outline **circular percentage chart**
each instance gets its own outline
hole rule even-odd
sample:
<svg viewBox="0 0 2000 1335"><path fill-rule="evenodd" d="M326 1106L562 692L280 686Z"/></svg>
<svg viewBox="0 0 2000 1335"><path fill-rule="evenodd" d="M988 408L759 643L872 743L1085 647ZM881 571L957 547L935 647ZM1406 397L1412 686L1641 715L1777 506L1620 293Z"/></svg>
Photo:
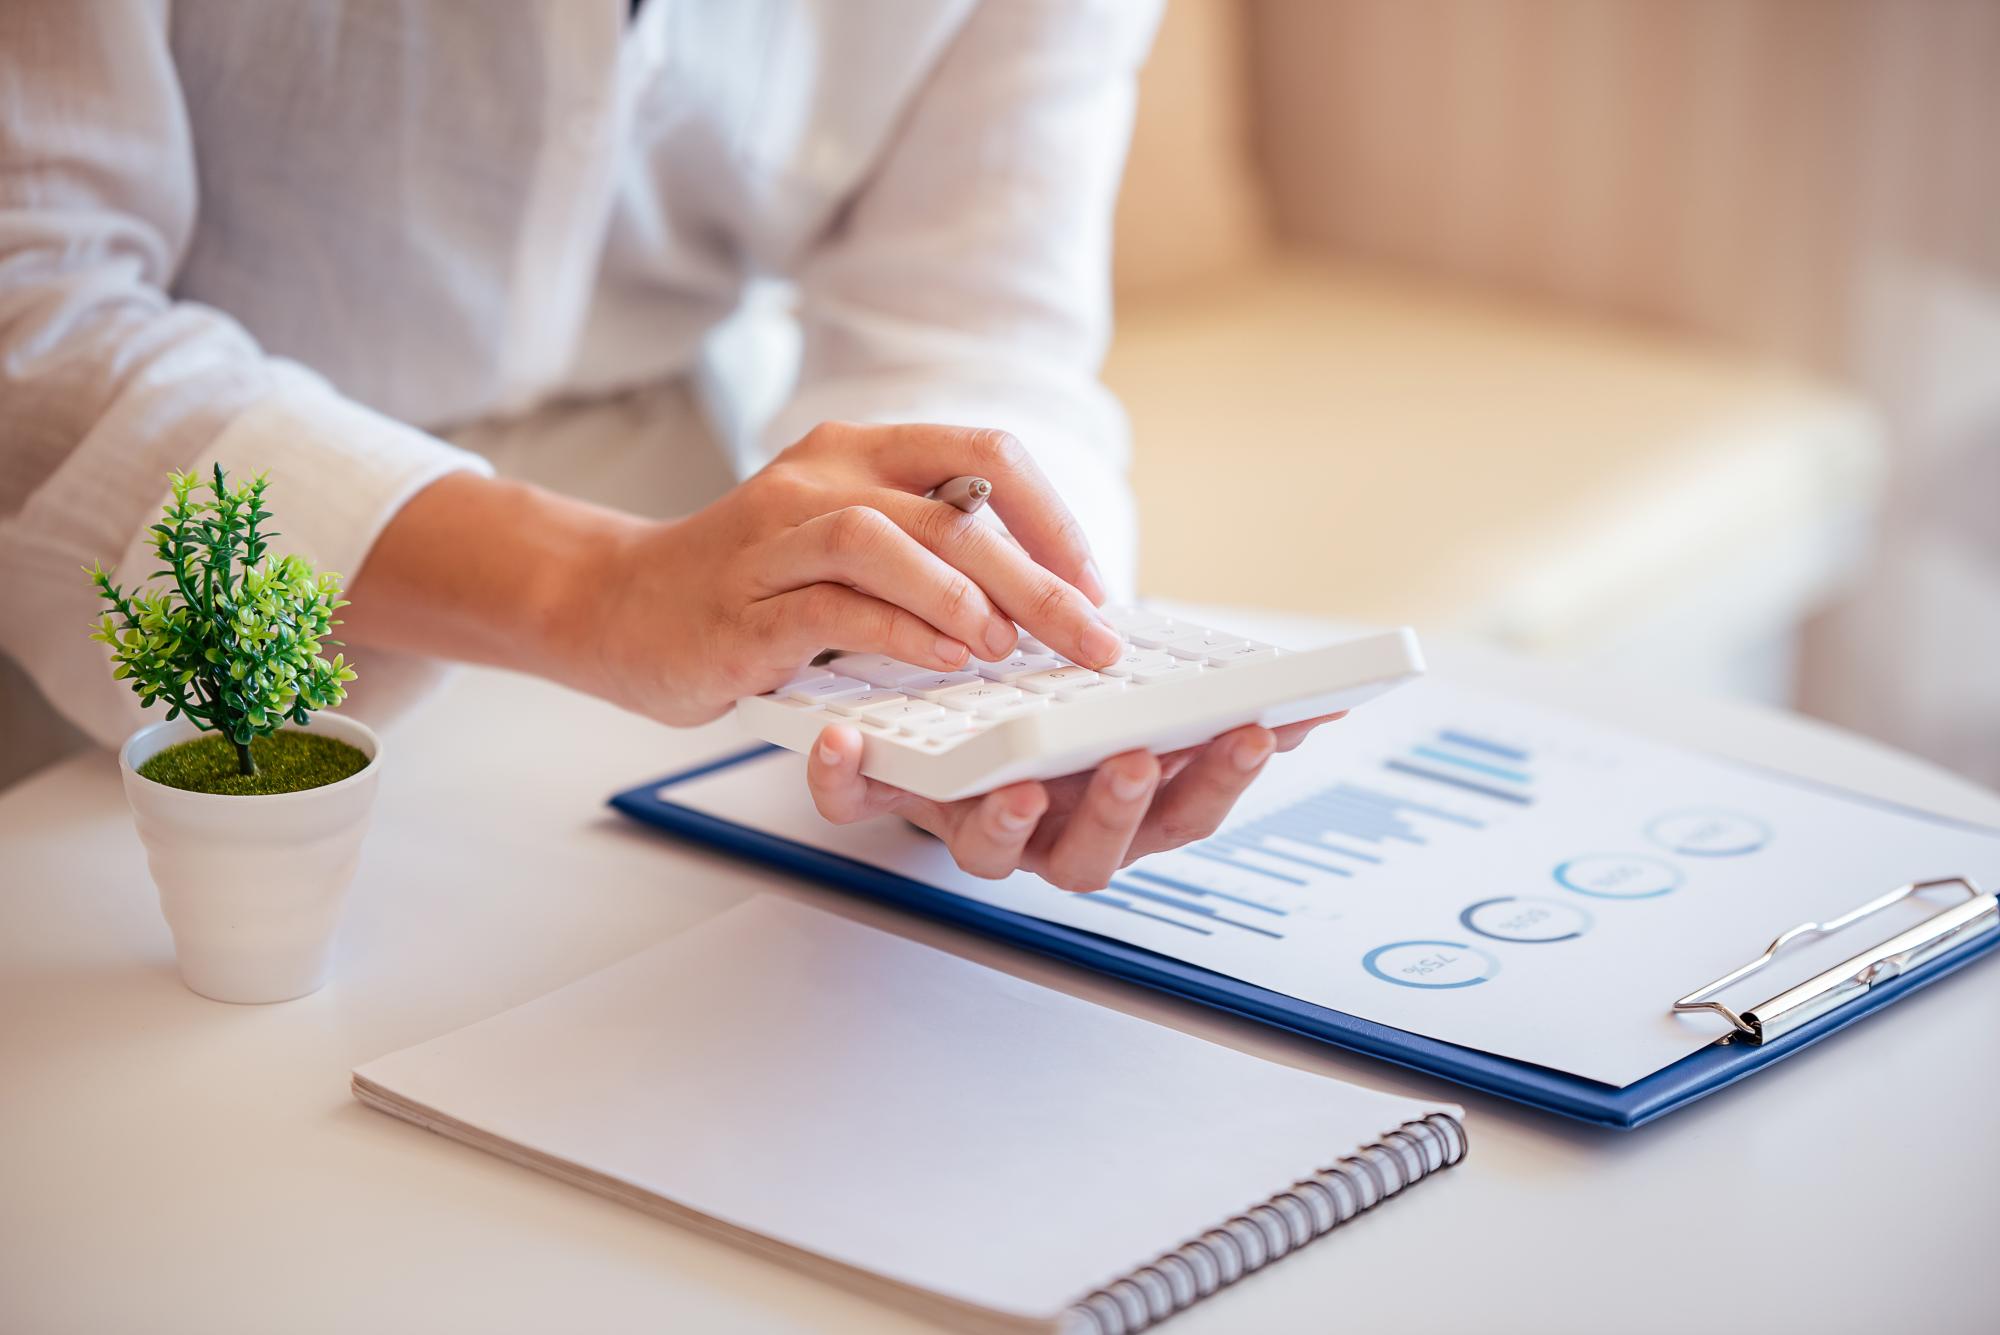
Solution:
<svg viewBox="0 0 2000 1335"><path fill-rule="evenodd" d="M1571 859L1555 866L1553 875L1558 884L1577 893L1602 899L1642 899L1666 895L1679 887L1683 879L1680 870L1664 860L1640 854L1592 854Z"/></svg>
<svg viewBox="0 0 2000 1335"><path fill-rule="evenodd" d="M1670 812L1655 818L1646 828L1647 836L1658 845L1678 854L1697 857L1728 857L1754 853L1769 843L1772 833L1769 826L1755 817L1727 809L1706 808Z"/></svg>
<svg viewBox="0 0 2000 1335"><path fill-rule="evenodd" d="M1400 986L1425 989L1450 989L1470 987L1490 980L1499 970L1498 960L1486 951L1463 942L1440 940L1408 940L1388 944L1369 951L1362 960L1364 969L1378 979Z"/></svg>
<svg viewBox="0 0 2000 1335"><path fill-rule="evenodd" d="M1579 905L1548 898L1516 896L1499 896L1474 903L1460 913L1459 922L1468 930L1490 939L1511 943L1548 944L1578 939L1594 925L1591 915Z"/></svg>

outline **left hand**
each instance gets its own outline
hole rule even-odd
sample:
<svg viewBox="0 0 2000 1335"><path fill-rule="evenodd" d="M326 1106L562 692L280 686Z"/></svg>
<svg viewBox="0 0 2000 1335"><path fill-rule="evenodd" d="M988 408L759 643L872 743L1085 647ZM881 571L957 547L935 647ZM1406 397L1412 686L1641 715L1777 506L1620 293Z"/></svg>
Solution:
<svg viewBox="0 0 2000 1335"><path fill-rule="evenodd" d="M1107 760L1094 771L1045 782L1018 782L978 797L942 804L860 775L862 736L850 725L831 726L821 733L807 764L810 789L822 817L843 824L887 814L900 815L944 841L961 870L990 880L1028 869L1065 891L1088 892L1105 888L1113 874L1139 857L1205 838L1217 829L1234 803L1276 751L1294 749L1315 727L1342 716L1338 714L1270 729L1246 725L1196 747L1157 758L1145 751L1127 752Z"/></svg>

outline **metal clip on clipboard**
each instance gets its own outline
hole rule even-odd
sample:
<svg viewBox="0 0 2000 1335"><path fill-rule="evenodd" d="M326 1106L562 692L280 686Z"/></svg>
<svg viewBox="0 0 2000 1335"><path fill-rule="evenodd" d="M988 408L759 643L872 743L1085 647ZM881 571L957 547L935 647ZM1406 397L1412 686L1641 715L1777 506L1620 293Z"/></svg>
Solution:
<svg viewBox="0 0 2000 1335"><path fill-rule="evenodd" d="M2000 899L1992 892L1981 892L1969 878L1955 877L1906 884L1829 921L1802 923L1779 935L1759 957L1675 1001L1674 1013L1711 1011L1727 1019L1734 1029L1719 1042L1739 1038L1757 1045L1775 1039L1863 994L1876 983L1896 977L1972 937L2000 927ZM1833 934L1915 895L1950 885L1963 889L1968 897L1892 937L1741 1013L1712 997L1770 965L1790 944Z"/></svg>

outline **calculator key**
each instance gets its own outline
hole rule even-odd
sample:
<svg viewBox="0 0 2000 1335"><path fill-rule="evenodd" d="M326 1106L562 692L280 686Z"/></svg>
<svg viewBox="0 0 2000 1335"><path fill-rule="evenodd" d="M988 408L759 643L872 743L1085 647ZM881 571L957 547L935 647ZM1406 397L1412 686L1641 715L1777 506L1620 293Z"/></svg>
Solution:
<svg viewBox="0 0 2000 1335"><path fill-rule="evenodd" d="M860 694L844 696L827 700L826 705L833 712L849 716L860 716L881 706L907 702L908 698L899 692L885 689L870 689Z"/></svg>
<svg viewBox="0 0 2000 1335"><path fill-rule="evenodd" d="M878 722L902 727L912 722L941 715L946 712L943 706L927 701L899 697L867 707L862 713L862 717Z"/></svg>
<svg viewBox="0 0 2000 1335"><path fill-rule="evenodd" d="M1210 652L1204 661L1215 667L1229 667L1254 662L1268 661L1278 657L1278 651L1273 647L1252 641L1227 649Z"/></svg>
<svg viewBox="0 0 2000 1335"><path fill-rule="evenodd" d="M1168 622L1161 625L1147 626L1125 631L1124 636L1135 646L1150 650L1160 650L1175 640L1191 633L1190 627Z"/></svg>
<svg viewBox="0 0 2000 1335"><path fill-rule="evenodd" d="M799 669L786 685L837 675L828 668L822 666L808 665Z"/></svg>
<svg viewBox="0 0 2000 1335"><path fill-rule="evenodd" d="M1125 678L1132 684L1142 686L1191 679L1202 674L1202 665L1194 660L1177 658L1169 654L1163 654L1164 662L1133 669Z"/></svg>
<svg viewBox="0 0 2000 1335"><path fill-rule="evenodd" d="M1052 697L1041 695L1025 695L1014 701L982 707L976 716L984 723L990 725L1001 723L1011 719L1046 711L1051 707Z"/></svg>
<svg viewBox="0 0 2000 1335"><path fill-rule="evenodd" d="M1108 605L1101 610L1104 619L1116 629L1127 633L1138 630L1163 627L1173 624L1170 618L1163 614L1128 605Z"/></svg>
<svg viewBox="0 0 2000 1335"><path fill-rule="evenodd" d="M1021 699L1024 694L1017 687L976 678L973 683L962 685L929 697L950 709L978 711L990 706L1008 703Z"/></svg>
<svg viewBox="0 0 2000 1335"><path fill-rule="evenodd" d="M1241 638L1222 632L1204 629L1190 631L1180 636L1168 640L1158 646L1179 657L1205 660L1211 655L1249 643Z"/></svg>
<svg viewBox="0 0 2000 1335"><path fill-rule="evenodd" d="M1085 683L1103 680L1097 672L1077 666L1061 666L1020 677L1009 682L1024 690L1044 694L1056 694Z"/></svg>
<svg viewBox="0 0 2000 1335"><path fill-rule="evenodd" d="M1126 677L1139 668L1152 667L1176 661L1171 654L1160 650L1131 648L1116 661L1100 670L1103 675L1115 677Z"/></svg>
<svg viewBox="0 0 2000 1335"><path fill-rule="evenodd" d="M856 696L868 692L871 688L867 682L841 675L831 675L789 684L778 691L781 696L796 700L827 702L840 698Z"/></svg>
<svg viewBox="0 0 2000 1335"><path fill-rule="evenodd" d="M939 700L952 691L970 685L985 684L985 680L969 670L946 673L931 673L918 677L907 678L897 684L897 689L908 695L928 700Z"/></svg>
<svg viewBox="0 0 2000 1335"><path fill-rule="evenodd" d="M1065 704L1099 699L1121 693L1127 689L1127 683L1120 679L1100 676L1094 680L1078 682L1058 689L1055 694L1057 700Z"/></svg>
<svg viewBox="0 0 2000 1335"><path fill-rule="evenodd" d="M979 721L969 714L948 711L933 717L905 722L900 725L904 732L918 737L946 739L967 736L984 729Z"/></svg>
<svg viewBox="0 0 2000 1335"><path fill-rule="evenodd" d="M857 654L838 657L832 661L837 672L885 688L895 687L905 679L921 675L931 675L933 671L881 654Z"/></svg>
<svg viewBox="0 0 2000 1335"><path fill-rule="evenodd" d="M1046 654L1017 653L1005 659L990 663L980 662L974 664L974 670L983 677L1000 682L1015 683L1021 678L1066 666L1060 658Z"/></svg>
<svg viewBox="0 0 2000 1335"><path fill-rule="evenodd" d="M776 704L784 707L802 712L820 711L823 707L818 701L799 699L776 694L772 694L766 697Z"/></svg>
<svg viewBox="0 0 2000 1335"><path fill-rule="evenodd" d="M1173 623L1174 619L1171 614L1159 609L1127 603L1119 604L1108 604L1100 611L1115 624L1123 626L1155 626Z"/></svg>

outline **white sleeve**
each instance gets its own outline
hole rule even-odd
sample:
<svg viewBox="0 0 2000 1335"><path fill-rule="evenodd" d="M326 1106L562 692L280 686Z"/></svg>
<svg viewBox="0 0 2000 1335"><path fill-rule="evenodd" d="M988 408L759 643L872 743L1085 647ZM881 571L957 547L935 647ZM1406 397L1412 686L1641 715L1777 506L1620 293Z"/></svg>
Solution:
<svg viewBox="0 0 2000 1335"><path fill-rule="evenodd" d="M1096 378L1110 334L1110 224L1131 127L1137 76L1158 19L1159 5L1138 0L1006 0L980 4L952 41L868 182L797 274L803 348L799 387L766 433L769 450L781 448L821 421L919 421L1006 429L1022 440L1083 524L1113 593L1130 593L1136 561L1136 528L1127 477L1128 430L1122 409Z"/></svg>
<svg viewBox="0 0 2000 1335"><path fill-rule="evenodd" d="M154 568L144 537L166 495L166 472L220 462L234 474L268 470L278 547L350 576L399 505L429 482L453 470L487 467L481 460L344 399L305 367L266 356L242 327L220 312L168 296L193 226L197 201L193 150L169 48L163 0L7 0L0 13L0 409L0 649L17 659L56 708L103 743L116 742L146 717L86 631L100 610L82 568L102 559L129 584ZM362 654L355 712L377 714L424 687L428 666L386 654Z"/></svg>

